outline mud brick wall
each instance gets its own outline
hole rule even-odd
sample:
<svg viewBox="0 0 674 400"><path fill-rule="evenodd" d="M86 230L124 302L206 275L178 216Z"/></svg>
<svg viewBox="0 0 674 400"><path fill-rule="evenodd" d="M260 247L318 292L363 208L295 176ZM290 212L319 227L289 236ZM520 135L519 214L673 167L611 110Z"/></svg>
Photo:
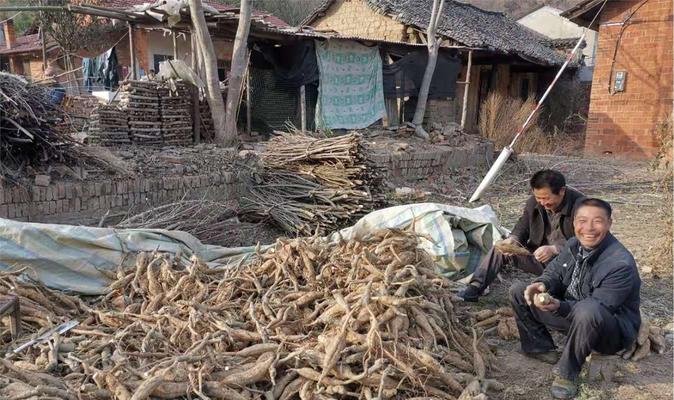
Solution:
<svg viewBox="0 0 674 400"><path fill-rule="evenodd" d="M671 114L673 97L673 67L672 2L668 0L651 0L641 6L642 0L609 1L601 15L585 144L585 153L592 155L611 154L620 158L647 159L656 155L658 145L655 134L658 124ZM612 90L617 70L627 72L624 91L609 94L609 83ZM636 10L626 27L620 23ZM615 52L615 66L611 69ZM622 29L622 37L618 40Z"/></svg>
<svg viewBox="0 0 674 400"><path fill-rule="evenodd" d="M424 179L448 169L455 168L475 167L492 161L494 148L492 143L480 143L462 147L449 147L445 149L436 149L428 151L404 151L388 152L378 151L372 155L372 160L379 165L387 168L388 178L417 179Z"/></svg>
<svg viewBox="0 0 674 400"><path fill-rule="evenodd" d="M184 196L189 199L206 197L223 201L236 199L243 190L241 177L232 171L223 173L186 176L173 176L116 180L107 180L76 182L53 182L47 186L14 187L0 186L0 218L7 218L24 221L81 224L97 223L107 212L111 216L132 210L138 211L179 200Z"/></svg>

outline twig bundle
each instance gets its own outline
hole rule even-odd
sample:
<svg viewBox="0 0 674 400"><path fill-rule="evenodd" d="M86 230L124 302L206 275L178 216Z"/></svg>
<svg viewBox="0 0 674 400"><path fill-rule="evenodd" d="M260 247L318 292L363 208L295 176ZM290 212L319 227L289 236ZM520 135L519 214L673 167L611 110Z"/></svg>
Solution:
<svg viewBox="0 0 674 400"><path fill-rule="evenodd" d="M226 269L209 269L195 258L186 266L163 255L139 255L135 268L117 270L109 294L86 305L81 299L17 282L16 275L4 274L0 277L0 293L7 294L16 288L21 300L23 324L32 328L49 327L68 318L77 318L81 324L63 337L56 336L50 343L32 347L13 361L0 361L2 374L57 398L76 399L130 399L194 397L228 399L311 399L363 398L398 399L425 396L441 399L454 399L465 389L473 392L490 381L484 377L494 357L475 331L459 320L447 288L450 282L435 273L430 255L417 248L417 237L410 232L384 230L376 233L372 240L329 244L317 238L278 241L273 249L259 256L255 263Z"/></svg>
<svg viewBox="0 0 674 400"><path fill-rule="evenodd" d="M288 233L310 235L317 231L321 234L340 227L355 219L375 209L384 203L382 174L377 167L370 162L360 134L356 133L330 138L318 138L298 132L281 134L271 140L261 158L264 169L253 176L254 180L249 183L249 195L242 200L242 212L260 218L269 217Z"/></svg>
<svg viewBox="0 0 674 400"><path fill-rule="evenodd" d="M231 224L231 220L237 216L236 210L224 203L217 202L204 199L196 200L182 200L156 207L138 214L128 216L115 226L121 229L159 229L186 231L206 243L217 243L224 239Z"/></svg>

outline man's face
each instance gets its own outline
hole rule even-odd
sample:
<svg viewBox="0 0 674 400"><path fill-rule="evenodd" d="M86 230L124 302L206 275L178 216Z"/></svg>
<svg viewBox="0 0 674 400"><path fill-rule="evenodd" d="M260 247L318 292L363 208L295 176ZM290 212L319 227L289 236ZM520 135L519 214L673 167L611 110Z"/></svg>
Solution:
<svg viewBox="0 0 674 400"><path fill-rule="evenodd" d="M583 206L575 212L574 227L575 235L578 239L583 247L590 249L596 248L606 236L609 232L612 222L605 210L601 208L592 206Z"/></svg>
<svg viewBox="0 0 674 400"><path fill-rule="evenodd" d="M564 196L565 192L565 188L561 188L558 194L554 194L550 188L546 187L539 189L533 189L533 194L538 204L539 204L547 210L552 211L556 211L562 203Z"/></svg>

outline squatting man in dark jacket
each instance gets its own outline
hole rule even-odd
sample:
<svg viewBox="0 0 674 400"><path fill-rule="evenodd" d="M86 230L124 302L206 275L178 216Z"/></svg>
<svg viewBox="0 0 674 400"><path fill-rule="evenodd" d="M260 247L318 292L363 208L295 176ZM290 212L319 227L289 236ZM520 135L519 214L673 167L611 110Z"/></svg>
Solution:
<svg viewBox="0 0 674 400"><path fill-rule="evenodd" d="M521 255L505 254L494 248L486 255L481 263L473 273L470 284L458 295L466 301L477 301L484 291L493 281L504 265L509 264L521 270L537 275L542 273L546 264L559 254L568 239L573 236L573 213L574 207L578 200L583 197L582 193L566 186L565 178L558 170L543 169L537 172L531 177L530 182L532 193L525 205L523 213L509 237L501 242L524 247L530 251L532 255Z"/></svg>
<svg viewBox="0 0 674 400"><path fill-rule="evenodd" d="M608 203L600 199L589 198L579 201L574 218L575 238L570 239L560 253L547 267L541 276L529 285L519 282L510 287L510 301L516 315L522 350L527 355L552 364L557 363L559 372L552 385L551 391L554 398L563 399L573 398L577 392L576 379L587 356L593 351L605 354L614 354L630 346L636 338L640 325L640 279L635 261L630 252L610 233L612 209ZM560 357L548 329L560 330L567 335L567 340Z"/></svg>

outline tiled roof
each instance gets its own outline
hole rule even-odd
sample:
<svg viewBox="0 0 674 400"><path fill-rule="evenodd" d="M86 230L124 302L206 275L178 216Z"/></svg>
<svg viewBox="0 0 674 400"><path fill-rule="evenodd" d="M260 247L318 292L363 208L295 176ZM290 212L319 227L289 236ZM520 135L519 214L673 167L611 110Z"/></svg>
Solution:
<svg viewBox="0 0 674 400"><path fill-rule="evenodd" d="M34 34L30 35L21 36L17 37L15 42L13 46L9 49L7 49L4 40L0 44L0 54L7 54L26 53L30 52L41 51L42 47L42 43L40 39L39 34ZM55 46L53 43L48 43L48 50Z"/></svg>
<svg viewBox="0 0 674 400"><path fill-rule="evenodd" d="M446 0L442 16L438 26L438 34L467 46L489 49L507 54L513 54L525 59L541 64L552 65L560 65L564 60L553 50L549 46L544 38L519 24L503 13L487 11L468 4L453 0ZM431 17L432 0L363 0L371 8L378 13L388 16L406 25L413 26L422 31L426 30ZM335 0L327 0L316 9L302 24L309 25L316 19L325 13Z"/></svg>
<svg viewBox="0 0 674 400"><path fill-rule="evenodd" d="M108 0L101 2L101 6L106 7L123 10L127 10L140 5L153 3L155 1L145 0ZM276 27L281 28L290 27L287 23L279 18L271 14L254 11L253 14L255 17L260 18L267 23ZM238 12L239 7L206 0L203 3L221 12Z"/></svg>

